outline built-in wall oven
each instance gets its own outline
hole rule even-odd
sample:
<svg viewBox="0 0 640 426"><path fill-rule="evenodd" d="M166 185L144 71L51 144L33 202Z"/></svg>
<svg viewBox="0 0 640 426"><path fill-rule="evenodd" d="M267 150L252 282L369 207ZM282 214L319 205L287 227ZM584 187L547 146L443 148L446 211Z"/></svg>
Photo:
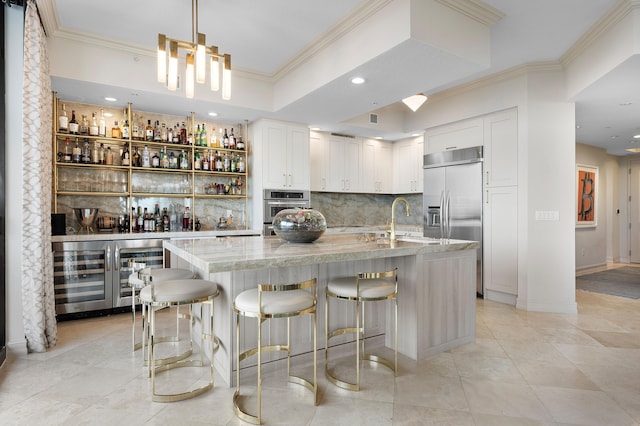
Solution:
<svg viewBox="0 0 640 426"><path fill-rule="evenodd" d="M54 263L54 287L56 311L59 318L71 318L81 316L88 316L111 312L119 308L131 308L131 289L128 284L128 278L130 274L129 260L134 259L139 262L143 262L150 267L163 267L163 248L161 239L147 239L145 240L91 241L79 242L57 242L52 244Z"/></svg>
<svg viewBox="0 0 640 426"><path fill-rule="evenodd" d="M296 208L310 208L310 195L309 191L303 190L280 190L282 189L272 190L266 189L264 192L264 210L263 214L264 220L263 235L266 236L275 235L272 225L273 220L277 213L285 209Z"/></svg>

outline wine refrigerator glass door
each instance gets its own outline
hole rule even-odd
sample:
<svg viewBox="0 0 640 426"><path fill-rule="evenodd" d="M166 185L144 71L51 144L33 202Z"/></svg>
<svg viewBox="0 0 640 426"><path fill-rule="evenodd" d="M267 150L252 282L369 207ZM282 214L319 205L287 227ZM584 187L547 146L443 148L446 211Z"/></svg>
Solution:
<svg viewBox="0 0 640 426"><path fill-rule="evenodd" d="M129 262L131 260L135 260L135 262L144 263L146 267L157 268L163 267L163 255L162 240L158 239L151 239L149 240L123 241L114 242L114 253L116 253L114 260L115 269L114 274L115 281L113 287L114 308L131 306L132 290L128 282L128 278L132 271Z"/></svg>

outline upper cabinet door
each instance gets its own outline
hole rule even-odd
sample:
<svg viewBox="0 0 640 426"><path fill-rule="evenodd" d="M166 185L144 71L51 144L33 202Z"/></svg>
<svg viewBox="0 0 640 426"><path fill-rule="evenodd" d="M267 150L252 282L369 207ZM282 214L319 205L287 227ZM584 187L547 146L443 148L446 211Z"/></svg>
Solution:
<svg viewBox="0 0 640 426"><path fill-rule="evenodd" d="M263 184L265 188L287 188L287 176L288 170L287 165L289 153L287 149L288 144L287 137L287 129L285 125L280 123L268 122L263 129L263 140L262 142L264 147L262 160L263 162Z"/></svg>
<svg viewBox="0 0 640 426"><path fill-rule="evenodd" d="M423 136L397 142L393 144L394 172L394 184L393 193L400 194L421 193L423 186L422 182L423 178L422 168L423 160Z"/></svg>
<svg viewBox="0 0 640 426"><path fill-rule="evenodd" d="M425 137L424 154L435 153L483 145L483 118L474 118L440 126L429 129L425 132Z"/></svg>
<svg viewBox="0 0 640 426"><path fill-rule="evenodd" d="M291 125L287 127L287 136L288 144L286 148L288 153L287 160L287 188L307 190L310 188L310 168L309 164L310 158L309 135L309 129L305 126L295 126Z"/></svg>
<svg viewBox="0 0 640 426"><path fill-rule="evenodd" d="M517 110L514 108L493 114L484 117L484 183L485 187L509 186L514 186L518 184L517 175L517 152L518 141Z"/></svg>

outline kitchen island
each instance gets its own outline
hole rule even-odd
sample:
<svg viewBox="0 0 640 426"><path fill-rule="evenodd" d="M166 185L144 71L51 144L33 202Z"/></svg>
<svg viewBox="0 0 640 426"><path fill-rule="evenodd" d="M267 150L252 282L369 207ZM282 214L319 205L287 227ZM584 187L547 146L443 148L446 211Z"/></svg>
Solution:
<svg viewBox="0 0 640 426"><path fill-rule="evenodd" d="M445 241L420 238L401 238L393 243L375 238L368 234L326 234L311 244L292 244L273 237L196 238L165 240L163 246L168 253L171 266L192 268L203 278L217 282L222 292L215 302L215 331L222 344L215 357L215 366L226 382L231 385L234 369L235 321L232 306L235 296L246 289L255 288L258 283L285 283L304 280L314 277L318 277L318 348L324 348L324 293L328 279L335 276L353 275L365 271L381 271L398 267L398 351L411 359L421 359L475 340L476 250L478 243L470 241ZM392 347L393 337L392 309L389 304L386 309L368 305L366 313L367 329L373 331L366 336L371 343ZM292 355L308 355L313 349L311 319L302 318L292 323ZM341 326L351 323L354 317L352 309L332 309L331 324ZM241 347L255 346L257 328L254 321L242 325L246 329ZM264 341L285 338L286 327L273 327L263 330ZM344 335L343 340L335 339L336 346L348 341L352 338ZM269 352L269 359L278 359L283 355Z"/></svg>

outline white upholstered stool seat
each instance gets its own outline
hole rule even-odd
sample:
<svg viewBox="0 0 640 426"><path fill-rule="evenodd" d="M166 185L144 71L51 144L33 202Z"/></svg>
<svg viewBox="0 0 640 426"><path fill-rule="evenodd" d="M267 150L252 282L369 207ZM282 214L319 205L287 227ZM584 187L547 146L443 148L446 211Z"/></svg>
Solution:
<svg viewBox="0 0 640 426"><path fill-rule="evenodd" d="M397 268L386 272L360 273L354 276L330 278L327 284L325 303L325 373L328 380L337 386L345 389L358 391L360 387L360 361L364 360L376 362L386 366L394 372L394 377L397 372ZM366 336L365 329L364 307L365 303L386 300L394 300L394 321L395 325L394 338L394 351L395 355L393 363L386 359L376 355L366 353L364 344ZM332 338L346 334L356 334L356 378L354 383L338 378L332 371L329 361L329 343ZM354 303L355 315L356 326L330 329L330 307L329 302L330 298Z"/></svg>
<svg viewBox="0 0 640 426"><path fill-rule="evenodd" d="M152 282L141 290L139 295L141 302L149 306L149 367L152 384L152 400L156 402L174 402L194 397L212 388L214 383L214 376L213 357L219 346L219 340L215 337L213 319L213 301L219 294L218 284L207 280L195 279L182 279L165 281L156 283ZM156 308L182 305L189 305L189 314L188 312L190 337L188 350L180 354L159 360L156 358L157 345L163 342L156 340ZM205 366L204 359L205 351L209 360L209 379L207 384L184 392L174 393L159 393L156 389L156 373L180 367L200 367ZM200 322L199 360L186 360L193 352L193 327L197 318ZM198 303L200 307L200 313L199 317L194 316L192 307ZM204 305L208 305L208 316L204 315ZM205 321L208 320L208 327Z"/></svg>
<svg viewBox="0 0 640 426"><path fill-rule="evenodd" d="M316 314L317 302L317 280L314 278L310 280L288 284L261 284L255 289L246 290L236 296L233 307L236 317L236 382L237 388L233 397L233 403L236 414L241 420L255 424L262 424L261 400L262 390L262 353L273 351L287 351L287 373L289 382L301 385L312 391L314 404L317 405L317 358L316 354L317 346L316 340L317 328ZM291 330L290 323L290 318L308 314L313 316L313 381L291 374L290 365L291 348L290 343ZM240 374L242 361L257 354L257 409L256 414L251 414L245 409L240 406ZM272 318L287 318L287 341L285 345L273 342L269 345L262 345L262 323ZM240 316L253 317L258 319L257 346L240 352Z"/></svg>
<svg viewBox="0 0 640 426"><path fill-rule="evenodd" d="M154 268L146 267L146 264L132 261L129 264L132 272L128 279L128 283L132 290L132 342L134 351L142 348L143 354L143 359L147 359L145 351L145 341L147 337L146 305L140 302L138 292L151 282L155 283L169 280L182 279L191 279L197 277L195 273L189 269L179 268ZM136 342L136 304L141 303L142 329L143 336L140 342ZM176 332L175 336L166 336L162 338L166 341L179 341L179 323L180 316L179 307L176 310ZM155 340L158 341L158 335Z"/></svg>

